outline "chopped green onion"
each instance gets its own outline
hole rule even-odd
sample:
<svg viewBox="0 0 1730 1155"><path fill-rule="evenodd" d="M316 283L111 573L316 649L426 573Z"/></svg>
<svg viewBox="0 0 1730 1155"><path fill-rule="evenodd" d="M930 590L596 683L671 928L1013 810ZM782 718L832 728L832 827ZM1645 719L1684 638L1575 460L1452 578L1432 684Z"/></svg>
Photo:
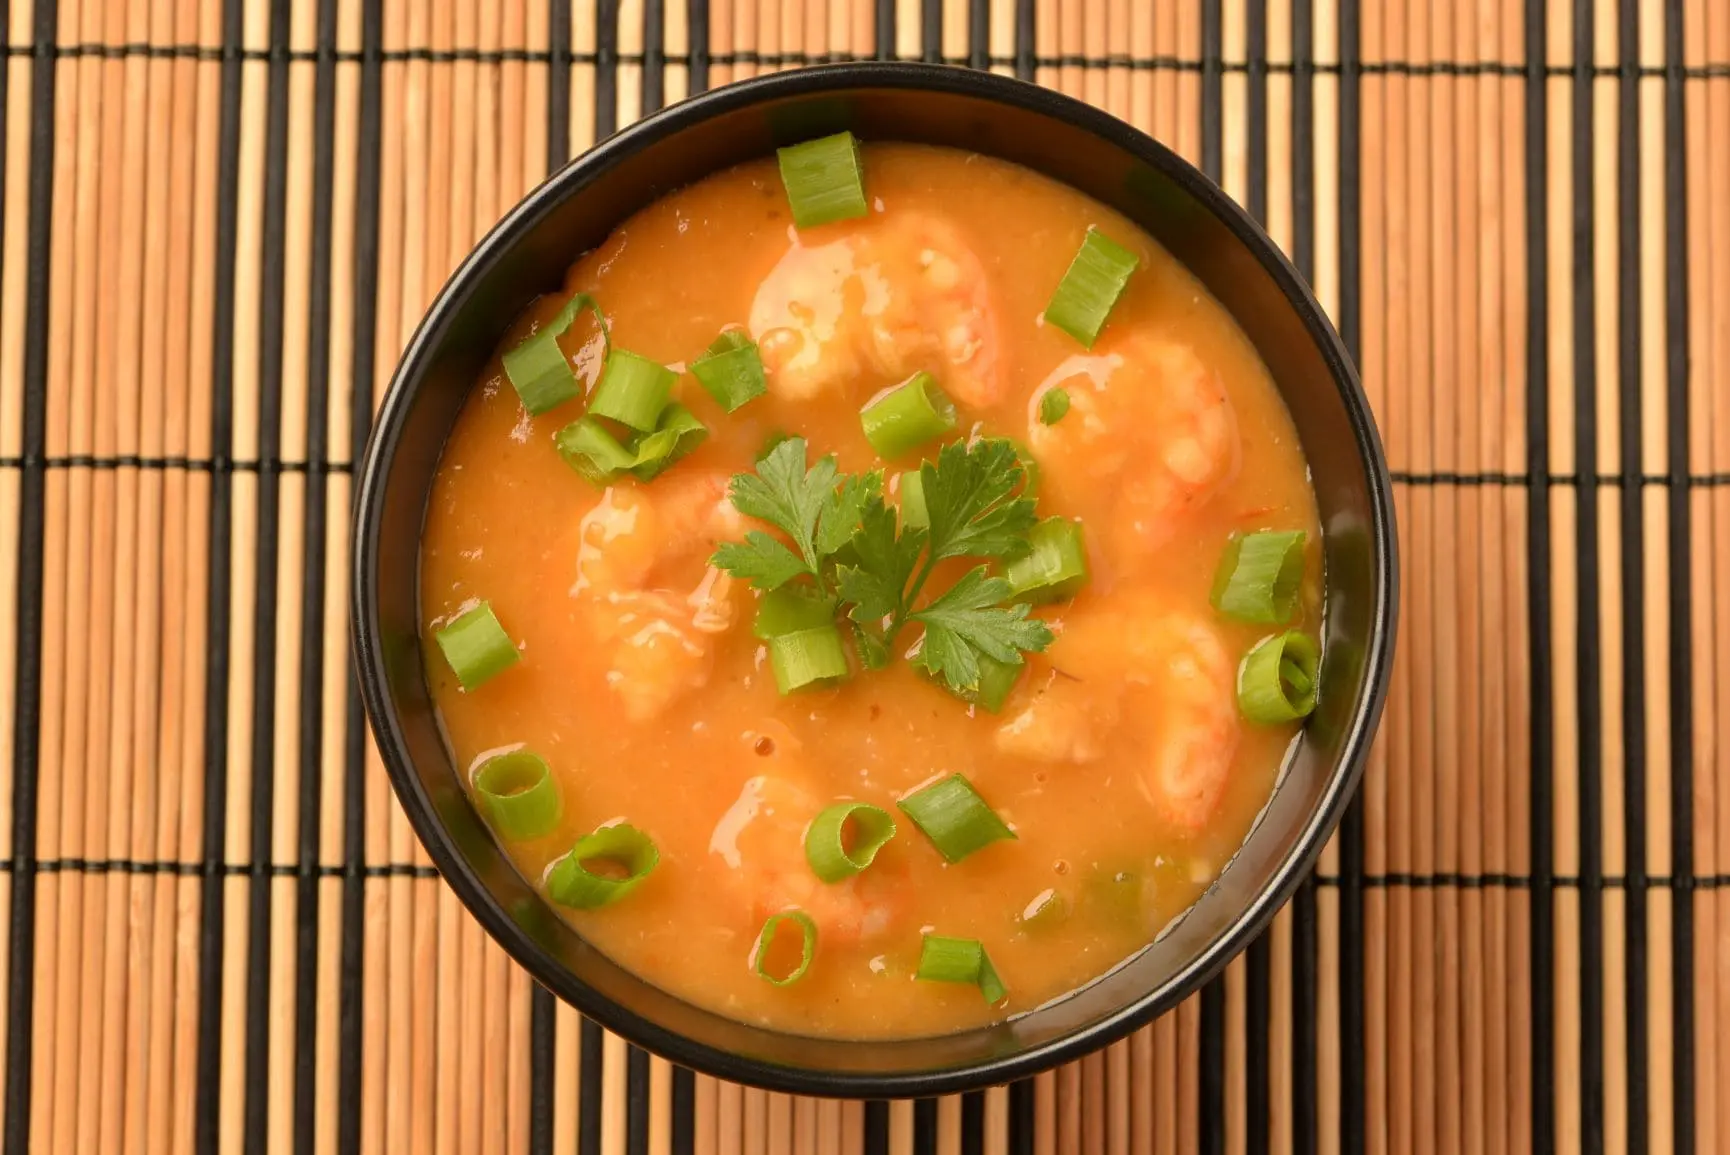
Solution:
<svg viewBox="0 0 1730 1155"><path fill-rule="evenodd" d="M1068 915L1068 902L1055 890L1049 888L1037 894L1018 915L1017 920L1022 929L1032 932L1040 932L1054 928L1064 922Z"/></svg>
<svg viewBox="0 0 1730 1155"><path fill-rule="evenodd" d="M780 171L796 226L802 229L842 220L864 217L870 209L863 188L863 174L857 139L849 132L843 132L777 150Z"/></svg>
<svg viewBox="0 0 1730 1155"><path fill-rule="evenodd" d="M1032 603L1052 602L1072 597L1087 583L1089 572L1082 523L1055 516L1039 521L1028 534L1029 552L1005 564L1004 575L1010 584L1013 600Z"/></svg>
<svg viewBox="0 0 1730 1155"><path fill-rule="evenodd" d="M1045 310L1045 319L1077 340L1085 347L1091 348L1139 262L1138 256L1090 226L1083 242Z"/></svg>
<svg viewBox="0 0 1730 1155"><path fill-rule="evenodd" d="M691 371L706 391L730 414L749 401L766 392L765 374L757 346L742 330L724 330L711 345L706 353L691 365Z"/></svg>
<svg viewBox="0 0 1730 1155"><path fill-rule="evenodd" d="M1250 722L1267 725L1283 723L1306 717L1313 710L1316 699L1316 678L1320 654L1316 642L1295 630L1262 639L1247 653L1240 664L1237 681L1237 694L1240 711Z"/></svg>
<svg viewBox="0 0 1730 1155"><path fill-rule="evenodd" d="M525 749L492 756L475 770L473 781L489 820L501 836L511 839L530 839L542 837L555 829L561 815L561 796L547 763L537 755Z"/></svg>
<svg viewBox="0 0 1730 1155"><path fill-rule="evenodd" d="M570 851L551 866L546 877L546 892L556 903L578 909L594 909L616 902L638 886L655 868L660 858L654 842L643 832L629 825L619 824L600 828L578 839ZM590 869L590 863L611 866L611 871L603 873Z"/></svg>
<svg viewBox="0 0 1730 1155"><path fill-rule="evenodd" d="M503 367L526 411L535 416L580 395L581 389L569 361L556 340L571 326L580 308L592 310L601 329L603 341L608 340L605 319L591 295L577 292L565 305L556 317L502 356Z"/></svg>
<svg viewBox="0 0 1730 1155"><path fill-rule="evenodd" d="M926 934L923 940L920 961L915 976L919 980L977 985L988 1005L994 1006L1005 998L1008 992L992 965L979 940Z"/></svg>
<svg viewBox="0 0 1730 1155"><path fill-rule="evenodd" d="M655 430L642 436L638 441L633 467L634 474L642 481L651 480L701 444L708 436L708 428L681 404L675 401L667 404L660 417Z"/></svg>
<svg viewBox="0 0 1730 1155"><path fill-rule="evenodd" d="M757 975L777 987L786 986L803 977L810 967L817 940L817 927L815 921L803 911L787 910L770 916L764 924L751 955L750 964ZM799 928L802 938L799 963L784 975L776 975L770 971L770 953L781 926L789 922Z"/></svg>
<svg viewBox="0 0 1730 1155"><path fill-rule="evenodd" d="M1211 602L1218 612L1238 620L1260 624L1283 624L1291 619L1303 579L1305 532L1301 531L1264 531L1232 535L1221 558L1212 587Z"/></svg>
<svg viewBox="0 0 1730 1155"><path fill-rule="evenodd" d="M892 839L896 832L896 824L887 810L862 802L840 802L827 807L812 820L805 833L804 844L808 863L820 879L827 883L835 883L857 874L870 866L879 850Z"/></svg>
<svg viewBox="0 0 1730 1155"><path fill-rule="evenodd" d="M627 350L613 349L609 354L589 405L589 415L610 418L640 432L653 432L666 407L677 376L664 366Z"/></svg>
<svg viewBox="0 0 1730 1155"><path fill-rule="evenodd" d="M937 385L929 373L919 372L903 383L878 395L860 412L866 439L883 459L896 458L927 442L952 431L958 422L955 407L949 398Z"/></svg>
<svg viewBox="0 0 1730 1155"><path fill-rule="evenodd" d="M897 805L922 831L948 862L953 863L996 841L1017 837L979 795L963 775L956 773L929 785L898 801Z"/></svg>
<svg viewBox="0 0 1730 1155"><path fill-rule="evenodd" d="M596 418L585 416L564 427L555 437L555 445L566 462L588 481L598 486L604 486L637 464L637 454L623 445Z"/></svg>
<svg viewBox="0 0 1730 1155"><path fill-rule="evenodd" d="M435 640L465 692L472 690L519 661L521 656L515 644L504 630L487 602L483 601L435 631Z"/></svg>
<svg viewBox="0 0 1730 1155"><path fill-rule="evenodd" d="M916 528L929 528L929 517L923 491L922 469L913 469L900 474L899 489L901 524L903 529Z"/></svg>
<svg viewBox="0 0 1730 1155"><path fill-rule="evenodd" d="M849 669L839 629L831 620L828 624L783 634L767 639L769 658L779 692L786 695L802 688L825 685L846 677Z"/></svg>
<svg viewBox="0 0 1730 1155"><path fill-rule="evenodd" d="M1052 387L1045 392L1041 398L1038 413L1040 422L1047 426L1056 424L1069 412L1070 400L1067 391L1060 387Z"/></svg>
<svg viewBox="0 0 1730 1155"><path fill-rule="evenodd" d="M1009 663L1000 661L984 653L978 653L977 658L979 669L978 689L968 697L991 713L998 713L1019 679L1025 663Z"/></svg>
<svg viewBox="0 0 1730 1155"><path fill-rule="evenodd" d="M833 599L791 587L783 586L762 595L753 629L755 636L765 641L806 630L817 629L834 624L836 604Z"/></svg>

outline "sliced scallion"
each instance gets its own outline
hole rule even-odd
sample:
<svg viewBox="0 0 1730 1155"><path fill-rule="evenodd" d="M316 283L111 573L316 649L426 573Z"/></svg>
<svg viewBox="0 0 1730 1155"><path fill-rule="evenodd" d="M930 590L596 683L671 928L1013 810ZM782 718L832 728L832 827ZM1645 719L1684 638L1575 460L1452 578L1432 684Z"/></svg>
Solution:
<svg viewBox="0 0 1730 1155"><path fill-rule="evenodd" d="M920 961L915 976L918 980L976 985L988 1004L994 1006L1005 998L1008 991L995 971L983 946L978 940L927 934L923 938Z"/></svg>
<svg viewBox="0 0 1730 1155"><path fill-rule="evenodd" d="M834 624L836 603L833 599L792 587L782 586L763 595L759 603L753 629L755 636L764 641L807 630L816 629Z"/></svg>
<svg viewBox="0 0 1730 1155"><path fill-rule="evenodd" d="M924 497L921 469L913 469L900 474L898 490L899 494L901 524L904 529L917 528L929 528L929 517Z"/></svg>
<svg viewBox="0 0 1730 1155"><path fill-rule="evenodd" d="M1003 570L1015 600L1031 603L1043 603L1071 598L1087 583L1089 573L1083 528L1081 523L1057 516L1039 521L1028 534L1029 552L1008 562Z"/></svg>
<svg viewBox="0 0 1730 1155"><path fill-rule="evenodd" d="M706 353L691 365L691 371L706 391L729 413L767 391L764 370L757 346L743 331L732 329L721 333L711 345Z"/></svg>
<svg viewBox="0 0 1730 1155"><path fill-rule="evenodd" d="M769 658L779 692L783 695L805 688L826 685L847 677L849 669L839 629L832 621L827 624L786 633L767 639Z"/></svg>
<svg viewBox="0 0 1730 1155"><path fill-rule="evenodd" d="M1054 425L1066 415L1070 407L1070 399L1066 390L1060 387L1054 387L1047 390L1041 397L1038 413L1040 422L1045 425Z"/></svg>
<svg viewBox="0 0 1730 1155"><path fill-rule="evenodd" d="M555 444L560 454L568 464L587 480L598 486L604 486L637 464L637 454L619 442L603 424L593 417L585 416L564 427L555 437Z"/></svg>
<svg viewBox="0 0 1730 1155"><path fill-rule="evenodd" d="M497 619L489 603L483 601L435 631L435 638L447 662L465 691L472 691L519 660L521 655L516 646Z"/></svg>
<svg viewBox="0 0 1730 1155"><path fill-rule="evenodd" d="M958 862L993 842L1018 837L983 800L963 775L956 773L927 786L898 801L897 805L920 829L948 862Z"/></svg>
<svg viewBox="0 0 1730 1155"><path fill-rule="evenodd" d="M614 348L609 354L589 404L589 415L610 418L640 432L654 432L668 401L677 376L664 366L627 350Z"/></svg>
<svg viewBox="0 0 1730 1155"><path fill-rule="evenodd" d="M570 363L556 340L570 327L580 309L587 308L593 312L605 341L607 334L605 319L593 298L584 292L572 296L556 317L502 356L503 368L525 409L532 415L537 415L580 395L581 389Z"/></svg>
<svg viewBox="0 0 1730 1155"><path fill-rule="evenodd" d="M953 430L958 422L955 407L928 372L918 372L905 382L877 396L863 408L861 416L865 436L876 452L884 459L893 459Z"/></svg>
<svg viewBox="0 0 1730 1155"><path fill-rule="evenodd" d="M815 921L803 911L787 910L770 916L763 925L751 955L750 964L759 977L777 987L786 986L802 978L809 969L815 950L818 932ZM780 928L788 924L798 927L801 937L799 962L778 975L773 969L775 961L770 957Z"/></svg>
<svg viewBox="0 0 1730 1155"><path fill-rule="evenodd" d="M833 804L819 813L806 829L804 842L807 861L819 878L826 883L835 883L857 874L870 866L879 850L892 839L896 832L896 823L887 811L867 803L852 801Z"/></svg>
<svg viewBox="0 0 1730 1155"><path fill-rule="evenodd" d="M641 480L650 481L706 440L709 431L705 425L681 404L675 401L667 404L660 417L654 431L643 435L638 441L632 471Z"/></svg>
<svg viewBox="0 0 1730 1155"><path fill-rule="evenodd" d="M546 877L547 894L557 903L577 909L594 909L616 902L638 886L655 868L659 860L658 849L648 835L626 823L601 828L578 839L570 851L551 866Z"/></svg>
<svg viewBox="0 0 1730 1155"><path fill-rule="evenodd" d="M473 781L489 821L500 835L509 839L531 839L545 836L556 827L561 815L561 797L548 765L541 757L526 750L517 750L490 757L476 769Z"/></svg>
<svg viewBox="0 0 1730 1155"><path fill-rule="evenodd" d="M1085 347L1091 348L1139 262L1135 254L1106 236L1096 228L1090 226L1081 246L1045 309L1045 319L1077 340Z"/></svg>
<svg viewBox="0 0 1730 1155"><path fill-rule="evenodd" d="M977 655L979 670L978 689L970 696L972 700L992 714L999 712L1008 696L1018 681L1024 667L1024 662L1010 663L999 661L987 654L981 653Z"/></svg>
<svg viewBox="0 0 1730 1155"><path fill-rule="evenodd" d="M863 187L863 175L857 140L849 131L779 149L777 154L780 171L796 226L801 229L864 216L869 210Z"/></svg>
<svg viewBox="0 0 1730 1155"><path fill-rule="evenodd" d="M1288 631L1262 640L1247 653L1240 664L1237 679L1237 697L1240 710L1246 719L1257 724L1271 725L1297 720L1310 714L1315 706L1319 650L1314 640L1297 631Z"/></svg>
<svg viewBox="0 0 1730 1155"><path fill-rule="evenodd" d="M1212 587L1211 602L1220 613L1250 623L1277 625L1290 621L1304 577L1306 532L1301 531L1263 531L1232 535L1221 558Z"/></svg>

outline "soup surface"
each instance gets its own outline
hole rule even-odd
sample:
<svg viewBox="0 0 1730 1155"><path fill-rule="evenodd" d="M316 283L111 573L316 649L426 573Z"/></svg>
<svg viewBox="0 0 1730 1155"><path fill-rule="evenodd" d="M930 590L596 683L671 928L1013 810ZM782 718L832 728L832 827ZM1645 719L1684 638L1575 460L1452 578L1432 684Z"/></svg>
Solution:
<svg viewBox="0 0 1730 1155"><path fill-rule="evenodd" d="M659 863L619 902L564 913L590 942L650 982L726 1015L787 1031L855 1037L930 1035L999 1020L1075 990L1146 945L1219 874L1269 795L1298 724L1253 725L1240 714L1235 678L1244 653L1279 629L1319 631L1320 565L1315 508L1296 434L1265 368L1220 306L1157 244L1115 212L1027 170L989 158L920 146L871 143L861 150L870 212L863 218L796 230L774 158L745 164L678 191L641 211L569 270L565 290L591 293L619 347L680 371L673 395L709 428L707 440L656 479L593 485L561 459L554 436L583 412L580 400L530 417L495 356L481 376L446 446L424 527L421 610L430 682L457 765L472 771L500 750L531 749L548 763L563 806L549 834L503 842L526 877L536 881L584 834L623 820L654 839ZM861 406L918 370L930 371L960 412L951 441L1005 436L1023 443L1038 466L1038 516L1080 519L1091 574L1076 596L1035 607L1054 639L1033 653L998 713L963 701L906 657L919 632L902 632L884 669L860 669L833 685L781 695L752 620L760 593L710 564L717 545L757 527L726 500L731 477L751 471L772 435L796 435L851 475L884 468L884 500L896 509L903 472L937 456L938 441L885 465L862 433ZM1290 621L1279 628L1232 621L1209 604L1214 575L1233 533L1306 530L1305 579ZM1041 316L1091 225L1134 252L1140 264L1090 350ZM959 773L1014 832L952 863L896 805L913 790ZM861 874L826 884L808 866L803 838L817 813L841 799L872 803L896 819L896 832ZM465 691L434 643L436 630L484 599L517 647L520 661ZM743 328L758 344L769 391L727 414L685 370L727 326ZM992 1004L974 984L916 980L926 933L978 940L1008 993ZM803 910L816 928L814 956L800 980L777 986L759 976L758 935L769 916ZM579 318L558 340L580 380L592 388L604 351L598 326ZM507 351L558 313L566 298L543 298L499 345ZM978 561L944 561L921 597L951 585ZM1068 413L1046 425L1040 404L1054 387L1068 396Z"/></svg>

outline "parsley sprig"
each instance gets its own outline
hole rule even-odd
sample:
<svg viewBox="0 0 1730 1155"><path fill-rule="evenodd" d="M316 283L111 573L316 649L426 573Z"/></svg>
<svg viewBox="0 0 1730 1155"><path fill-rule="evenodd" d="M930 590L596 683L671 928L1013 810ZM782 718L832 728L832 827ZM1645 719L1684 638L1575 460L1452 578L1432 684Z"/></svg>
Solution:
<svg viewBox="0 0 1730 1155"><path fill-rule="evenodd" d="M1043 650L1053 638L1044 621L1029 617L1027 605L1009 604L1011 585L982 564L970 570L948 588L927 597L927 585L941 561L962 558L1006 558L1024 552L1035 517L1033 500L1018 494L1025 478L1013 443L1000 438L948 445L920 467L929 527L905 527L882 497L882 472L841 475L832 456L806 466L806 442L796 438L781 442L758 463L756 473L734 475L729 496L740 512L768 523L785 535L786 542L760 529L749 532L744 541L722 545L713 564L767 592L796 581L812 585L821 596L836 597L853 625L861 662L874 669L889 662L901 631L916 623L923 630L910 655L915 663L959 693L976 691L980 682L979 656L1018 665L1024 652Z"/></svg>

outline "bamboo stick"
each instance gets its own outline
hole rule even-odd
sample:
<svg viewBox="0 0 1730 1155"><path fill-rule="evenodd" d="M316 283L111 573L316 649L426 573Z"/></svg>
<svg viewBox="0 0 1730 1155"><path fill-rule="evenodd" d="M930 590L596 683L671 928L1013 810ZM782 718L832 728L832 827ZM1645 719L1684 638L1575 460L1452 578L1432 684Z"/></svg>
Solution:
<svg viewBox="0 0 1730 1155"><path fill-rule="evenodd" d="M816 1149L819 1155L840 1155L842 1146L842 1105L840 1101L826 1099L818 1101L817 1118L817 1142Z"/></svg>
<svg viewBox="0 0 1730 1155"><path fill-rule="evenodd" d="M1059 0L1058 49L1062 62L1057 70L1057 88L1068 95L1085 98L1085 78L1083 68L1075 62L1085 54L1083 13L1086 0Z"/></svg>
<svg viewBox="0 0 1730 1155"><path fill-rule="evenodd" d="M167 585L163 549L169 498L165 474L153 471L139 476L138 574L142 577L134 596L139 650L132 689L130 773L136 781L139 801L132 816L131 852L141 859L154 859L161 853L159 799L174 796L175 772L162 757L164 723L172 719L172 695L178 691L179 654L171 652L179 637L161 629L164 616L174 616L183 587ZM161 988L154 975L162 962L146 911L153 909L156 893L170 889L173 882L139 875L126 880L126 906L133 913L128 926L123 1069L143 1073L156 1040L166 1040L160 1009L153 1014L151 996ZM139 238L142 258L136 281L139 301L156 301L172 318L178 303L167 298L167 204L170 150L158 146L147 151L141 194L128 202L138 206L127 223ZM137 376L142 379L136 450L144 456L163 456L167 432L168 391L184 388L184 377L163 375L165 326L143 324L141 308L127 322L138 326ZM172 67L169 61L146 61L142 69L145 92L138 119L127 139L141 149L148 143L172 140ZM136 1076L125 1079L119 1106L120 1133L147 1150L153 1138L145 1126L146 1077ZM135 5L127 32L131 40L154 40L172 36L172 8L166 0Z"/></svg>
<svg viewBox="0 0 1730 1155"><path fill-rule="evenodd" d="M121 60L105 60L94 72L102 99L98 112L86 121L80 147L80 196L88 180L92 212L82 238L91 244L79 263L94 314L74 327L98 347L85 354L91 398L88 429L91 452L102 457L115 455L118 421L114 383L115 361L109 327L115 316L120 198L113 176L122 162L125 67ZM83 615L72 623L71 633L88 659L83 763L86 789L82 836L87 857L106 857L109 852L110 793L126 793L130 782L112 782L113 686L115 563L118 509L118 478L104 469L91 477L86 554L88 568ZM105 916L111 880L100 875L83 879L84 896L78 946L81 1011L77 1024L79 1067L100 1082L108 1063L102 1048L108 978L113 966ZM117 42L124 38L125 9L109 6L100 12L84 12L84 30L96 42ZM61 1133L84 1151L96 1145L105 1111L69 1109L72 1125Z"/></svg>
<svg viewBox="0 0 1730 1155"><path fill-rule="evenodd" d="M1558 874L1576 874L1579 870L1577 700L1577 663L1572 626L1578 616L1577 589L1571 578L1577 534L1572 494L1552 494L1552 649L1555 774L1553 799L1554 869ZM1572 284L1571 212L1574 194L1570 161L1572 118L1568 82L1559 79L1550 81L1548 138L1548 280L1557 288L1558 298L1548 331L1550 378L1548 382L1551 454L1557 471L1568 472L1577 467L1574 451L1573 332L1567 286ZM1553 1005L1556 1009L1554 1118L1557 1143L1564 1150L1576 1149L1581 1140L1579 1125L1581 1103L1580 1030L1574 1008L1580 1006L1580 903L1578 894L1560 893L1555 898ZM1567 61L1572 33L1571 14L1552 5L1547 33L1551 63Z"/></svg>
<svg viewBox="0 0 1730 1155"><path fill-rule="evenodd" d="M1730 156L1720 147L1709 150L1705 204L1709 206L1711 269L1706 297L1711 335L1705 380L1713 398L1713 436L1709 466L1712 474L1730 472L1730 405L1725 402L1723 383L1730 375L1730 321L1726 321L1726 302L1730 302L1730 205ZM1714 744L1721 768L1727 745L1724 722L1730 703L1730 660L1725 657L1730 640L1730 600L1721 595L1730 576L1730 489L1720 487L1714 492L1711 545L1713 588L1720 592L1714 609L1716 669L1713 695ZM1730 130L1730 78L1715 76L1706 82L1707 142L1725 140ZM1721 6L1706 3L1704 14L1708 61L1730 60L1730 15ZM1730 791L1723 780L1717 782L1716 828L1713 835L1719 871L1723 869L1730 842ZM1720 1103L1730 1101L1730 1042L1719 1027L1709 1034L1717 1041L1715 1089L1704 1089L1699 1099L1715 1093ZM1720 949L1716 955L1716 1001L1721 1017L1730 1006L1730 961ZM1720 936L1730 918L1730 894L1718 891L1715 916ZM1730 1128L1720 1108L1718 1131L1721 1144Z"/></svg>
<svg viewBox="0 0 1730 1155"><path fill-rule="evenodd" d="M1082 54L1088 63L1082 67L1081 94L1089 104L1117 112L1110 103L1107 67L1103 63L1108 50L1110 7L1117 0L1083 0L1074 6L1080 9L1077 15L1081 27L1080 42Z"/></svg>
<svg viewBox="0 0 1730 1155"><path fill-rule="evenodd" d="M602 1100L600 1128L602 1155L624 1155L626 1140L626 1126L625 1111L627 1063L627 1044L618 1036L609 1032L604 1034L601 1091Z"/></svg>
<svg viewBox="0 0 1730 1155"><path fill-rule="evenodd" d="M38 855L50 860L68 856L68 847L82 847L76 832L83 797L81 728L83 657L73 651L70 622L82 593L72 583L85 581L87 546L74 543L71 527L88 525L88 484L81 471L49 471L44 479L43 591L39 766L61 766L58 782L40 776ZM48 453L70 453L74 442L72 410L85 408L71 348L71 311L85 304L73 281L87 214L80 198L80 109L97 106L99 74L84 61L63 59L56 63L55 160L48 332L45 437ZM81 879L51 873L38 881L38 947L32 986L45 1013L34 1016L32 1102L37 1105L32 1129L33 1149L64 1150L64 1088L73 1076L78 989L74 977L82 895ZM60 37L77 36L82 13L70 2L60 13ZM7 215L22 227L26 214Z"/></svg>
<svg viewBox="0 0 1730 1155"><path fill-rule="evenodd" d="M1036 0L1035 30L1036 62L1035 78L1038 84L1045 87L1057 87L1057 70L1054 62L1059 52L1058 17L1060 0Z"/></svg>
<svg viewBox="0 0 1730 1155"><path fill-rule="evenodd" d="M1640 220L1641 268L1641 442L1645 468L1670 469L1667 439L1668 400L1666 362L1665 234L1672 208L1664 189L1664 88L1659 78L1639 80ZM1645 698L1648 721L1645 776L1647 871L1653 874L1669 874L1672 854L1671 797L1672 742L1669 705L1673 691L1669 665L1669 590L1671 561L1667 548L1639 545L1645 568L1643 593ZM1647 1114L1635 1123L1644 1127L1653 1150L1674 1150L1676 1140L1670 1106L1675 1097L1675 1050L1672 977L1674 891L1657 887L1650 894L1645 933L1647 949ZM1664 56L1663 13L1655 7L1639 14L1638 55L1642 65L1661 70ZM1649 543L1669 542L1669 494L1654 486L1640 491Z"/></svg>
<svg viewBox="0 0 1730 1155"><path fill-rule="evenodd" d="M1715 691L1717 629L1725 608L1714 594L1722 580L1714 565L1714 494L1698 489L1691 492L1692 543L1691 606L1694 617L1691 678L1693 690L1693 868L1697 875L1713 875L1720 871L1717 832L1719 746ZM1716 1038L1723 995L1715 969L1722 903L1716 892L1704 891L1693 894L1694 930L1695 1135L1698 1149L1716 1150L1723 1140L1717 1103L1720 1056ZM1687 270L1689 357L1689 472L1704 472L1712 468L1715 430L1723 420L1720 393L1712 387L1722 369L1714 362L1711 296L1713 257L1689 260ZM1710 207L1710 162L1686 166L1687 234L1691 253L1715 253L1722 240L1714 235ZM1709 127L1711 82L1684 85L1684 128L1686 155L1706 157ZM1691 0L1684 6L1683 66L1699 68L1708 54L1707 5L1701 0Z"/></svg>
<svg viewBox="0 0 1730 1155"><path fill-rule="evenodd" d="M1527 135L1524 113L1524 90L1511 77L1501 83L1502 254L1506 305L1501 313L1491 310L1491 318L1505 316L1501 431L1504 439L1502 469L1520 473L1528 467L1525 421L1528 394L1539 386L1526 376L1529 336L1524 322L1528 291L1525 253L1530 222L1525 218ZM1523 495L1511 488L1502 495L1506 530L1503 540L1504 602L1512 644L1504 649L1508 704L1505 747L1505 870L1525 876L1531 872L1530 822L1531 770L1530 645L1518 643L1530 637L1526 600L1528 510ZM1530 954L1531 896L1496 893L1506 921L1506 969L1499 984L1491 970L1492 1012L1506 1025L1506 1152L1530 1148L1531 1101L1530 1022L1532 997ZM1506 59L1523 59L1528 55L1521 15L1503 10L1499 37ZM1500 1085L1492 1083L1492 1104Z"/></svg>
<svg viewBox="0 0 1730 1155"><path fill-rule="evenodd" d="M863 1104L856 1101L848 1101L841 1104L841 1120L843 1135L840 1155L865 1155L863 1148Z"/></svg>
<svg viewBox="0 0 1730 1155"><path fill-rule="evenodd" d="M1479 490L1433 486L1433 549L1438 569L1431 608L1435 654L1430 740L1434 760L1430 808L1431 869L1445 875L1458 874L1462 858L1462 799L1471 789L1463 780L1462 753L1477 743L1475 691L1464 682L1476 668L1478 519ZM1440 75L1429 79L1429 173L1432 201L1428 217L1431 278L1431 385L1429 450L1432 469L1457 472L1477 466L1467 431L1476 427L1467 407L1475 403L1477 389L1461 372L1465 322L1475 284L1469 229L1456 219L1468 203L1474 180L1456 143L1457 126L1470 123L1469 94L1476 80ZM1430 1128L1436 1151L1460 1152L1464 1139L1466 1024L1462 1021L1463 981L1467 969L1481 974L1481 962L1464 963L1465 924L1479 925L1458 887L1432 888L1429 956L1434 962L1433 1045L1418 1034L1412 1045L1432 1056ZM1431 11L1429 59L1458 59L1466 43L1454 37L1456 20L1444 7ZM1446 573L1451 556L1455 577Z"/></svg>
<svg viewBox="0 0 1730 1155"><path fill-rule="evenodd" d="M1478 610L1475 627L1461 630L1462 755L1471 765L1461 767L1459 870L1470 874L1507 869L1502 855L1504 808L1485 804L1505 783L1506 765L1502 715L1505 690L1500 662L1486 658L1509 641L1503 622L1499 568L1503 500L1497 493L1481 491L1457 498L1467 506L1458 519L1461 537L1460 586L1467 605ZM1477 350L1477 368L1463 370L1461 383L1462 471L1501 468L1498 382L1502 367L1499 216L1503 209L1496 158L1478 152L1472 142L1496 139L1501 129L1499 80L1491 78L1456 87L1461 252L1474 236L1478 238L1458 282L1459 347L1469 356ZM1503 1150L1504 1127L1506 970L1503 952L1504 893L1470 890L1462 895L1461 1010L1464 1020L1462 1145L1469 1154ZM1479 60L1501 58L1493 16L1476 3L1458 8L1454 30L1456 53L1471 51Z"/></svg>

